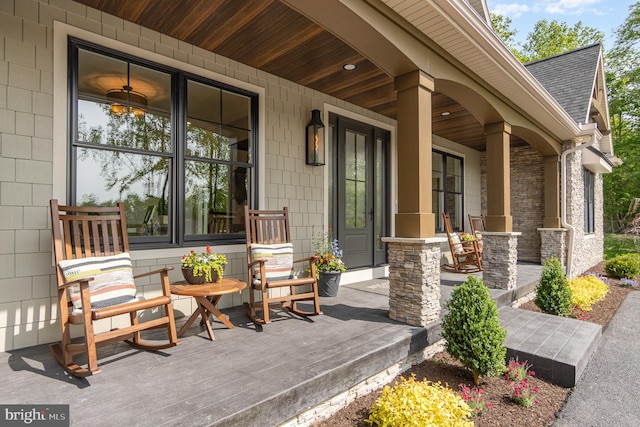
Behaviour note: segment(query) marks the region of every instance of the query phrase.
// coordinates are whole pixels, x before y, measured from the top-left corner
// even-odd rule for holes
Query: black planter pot
[[[318,290],[319,296],[328,297],[333,297],[337,296],[341,276],[341,272],[319,272],[318,285]]]

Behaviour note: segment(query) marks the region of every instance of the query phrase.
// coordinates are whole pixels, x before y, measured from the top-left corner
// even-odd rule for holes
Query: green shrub
[[[460,395],[438,383],[432,383],[428,381],[416,381],[413,375],[408,379],[401,377],[399,382],[393,386],[385,386],[379,398],[375,401],[370,410],[370,414],[366,422],[382,427],[429,426],[473,426],[473,422],[469,420],[472,414],[470,407],[466,404]]]
[[[623,254],[606,261],[605,266],[605,270],[608,276],[619,278],[628,278],[633,279],[640,275],[640,254],[635,253],[633,254]]]
[[[491,299],[488,289],[481,280],[469,274],[467,281],[453,289],[451,298],[447,304],[449,311],[442,320],[442,336],[446,341],[445,345],[448,352],[465,366],[473,371],[475,384],[479,384],[481,377],[498,374],[504,371],[506,351],[504,344],[506,337],[506,332],[500,325],[498,311],[495,302]]]
[[[562,266],[558,259],[554,257],[550,257],[545,263],[543,268],[541,277],[537,289],[537,295],[534,302],[540,308],[542,312],[560,316],[567,316],[571,314],[572,306],[572,294],[569,282],[564,274]]]
[[[609,287],[597,277],[592,275],[575,277],[570,281],[570,285],[572,292],[572,302],[574,306],[578,306],[582,311],[587,312],[591,311],[592,305],[604,299],[609,291]]]

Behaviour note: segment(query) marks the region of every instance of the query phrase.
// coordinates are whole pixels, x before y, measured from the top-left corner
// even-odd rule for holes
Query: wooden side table
[[[214,334],[209,319],[210,314],[214,315],[225,325],[229,328],[234,328],[234,326],[216,307],[222,295],[240,292],[246,288],[246,283],[232,278],[223,278],[220,282],[214,283],[208,283],[197,285],[189,284],[185,281],[177,282],[170,286],[172,294],[193,297],[197,303],[197,307],[190,317],[178,332],[178,336],[182,336],[195,320],[199,316],[201,316],[201,323],[205,325],[210,339],[215,340]]]

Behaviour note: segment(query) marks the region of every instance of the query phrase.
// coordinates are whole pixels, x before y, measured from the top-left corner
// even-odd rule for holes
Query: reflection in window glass
[[[187,156],[199,157],[207,159],[214,159],[238,162],[250,162],[249,141],[251,137],[250,126],[250,98],[225,91],[197,82],[188,80],[187,133]]]
[[[584,197],[584,233],[595,233],[595,228],[595,174],[586,169],[583,169]]]
[[[205,240],[205,235],[238,240],[244,231],[243,210],[250,198],[251,152],[255,137],[251,127],[256,115],[256,95],[203,79],[194,81],[179,70],[157,64],[146,63],[124,54],[101,52],[96,47],[73,41],[71,58],[77,58],[76,69],[70,75],[70,85],[77,96],[71,100],[75,112],[72,136],[74,179],[71,201],[75,203],[113,205],[120,201],[125,201],[130,236],[137,236],[132,242],[184,244],[191,240]],[[184,229],[184,234],[179,235],[174,231]],[[149,236],[165,236],[159,240]]]
[[[251,109],[250,100],[248,97],[227,91],[222,91],[222,104],[223,106],[221,123],[230,127],[251,130],[251,118],[249,113]]]
[[[120,60],[84,50],[79,50],[78,59],[78,124],[77,129],[79,141],[84,142],[154,151],[169,152],[171,148],[170,104],[171,76],[167,73],[142,67]]]
[[[242,231],[244,227],[243,210],[248,198],[247,168],[237,167],[211,162],[186,161],[185,167],[185,233],[189,235],[229,233]]]
[[[125,204],[127,224],[130,236],[157,236],[166,235],[168,231],[168,208],[170,201],[169,162],[167,158],[100,149],[80,148],[78,151],[77,174],[83,178],[77,181],[75,200],[80,205],[96,206],[105,205],[111,206],[122,200]]]
[[[347,228],[355,229],[360,228],[366,228],[367,215],[366,210],[366,155],[365,136],[347,130],[345,145],[345,169],[346,173],[345,192],[345,200],[346,204],[345,209],[345,223]]]
[[[436,227],[438,231],[444,231],[444,227],[441,216],[442,212],[447,212],[450,216],[452,226],[454,230],[462,230],[463,220],[463,182],[462,175],[463,167],[461,158],[437,151],[432,151],[432,207],[436,220]]]

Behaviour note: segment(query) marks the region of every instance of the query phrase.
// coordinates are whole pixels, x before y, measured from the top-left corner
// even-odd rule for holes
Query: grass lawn
[[[604,255],[605,261],[619,255],[630,253],[638,253],[640,250],[640,239],[637,239],[637,247],[634,238],[623,234],[615,234],[605,233],[604,238]]]

